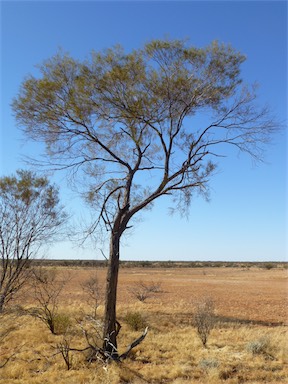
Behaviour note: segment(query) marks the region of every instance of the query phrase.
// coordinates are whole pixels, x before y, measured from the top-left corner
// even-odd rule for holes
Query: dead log
[[[128,346],[126,351],[118,357],[120,361],[126,359],[128,355],[131,351],[134,348],[142,342],[145,338],[148,332],[148,327],[146,327],[142,335],[135,340]]]

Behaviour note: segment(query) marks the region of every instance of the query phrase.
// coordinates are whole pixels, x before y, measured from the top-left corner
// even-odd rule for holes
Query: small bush
[[[66,314],[62,313],[56,313],[54,317],[54,329],[56,334],[64,334],[68,329],[71,325],[71,321],[70,317]]]
[[[252,341],[247,344],[246,346],[246,350],[254,355],[263,355],[267,358],[274,359],[273,352],[273,348],[271,344],[271,342],[269,338],[264,336],[257,340]]]
[[[213,359],[209,358],[211,359],[202,359],[199,363],[200,368],[206,370],[210,369],[217,368],[219,367],[219,363],[218,360]]]
[[[142,314],[138,312],[128,312],[125,317],[124,319],[127,324],[134,330],[137,331],[146,327],[147,324]]]
[[[267,269],[268,270],[275,268],[274,267],[273,263],[265,263],[264,265],[263,263],[263,268]]]
[[[59,280],[58,273],[55,269],[47,269],[41,267],[33,269],[33,277],[31,284],[33,295],[36,302],[37,306],[29,309],[28,312],[30,315],[38,318],[48,327],[52,334],[58,333],[57,328],[61,329],[65,328],[65,324],[67,323],[67,316],[63,318],[63,316],[58,313],[59,297],[65,285],[71,278],[70,274],[68,273]]]
[[[162,287],[162,286],[161,282],[157,281],[152,281],[149,286],[148,289],[151,291],[149,292],[156,293],[161,293],[163,292]]]
[[[214,311],[214,303],[212,299],[208,298],[204,298],[199,302],[197,303],[194,315],[194,325],[196,328],[199,337],[204,347],[206,347],[207,340],[211,330],[215,327],[216,321]]]
[[[57,349],[61,355],[65,363],[67,370],[70,370],[72,367],[72,360],[70,344],[71,343],[71,339],[66,336],[67,337],[63,337],[62,341],[58,343],[56,347]]]
[[[98,278],[96,274],[93,275],[92,275],[82,284],[82,288],[85,293],[87,297],[87,301],[92,310],[92,315],[96,320],[97,314],[97,310],[100,304],[103,302],[104,298],[104,292],[103,288],[100,284]]]
[[[131,295],[136,298],[140,301],[142,302],[158,293],[162,293],[161,283],[159,282],[154,282],[146,283],[142,281],[138,281],[133,284],[133,286],[129,287],[128,290]]]

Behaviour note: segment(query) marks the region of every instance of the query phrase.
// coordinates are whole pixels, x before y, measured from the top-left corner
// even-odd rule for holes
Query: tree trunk
[[[0,313],[2,313],[4,308],[5,299],[5,295],[4,294],[0,294]]]
[[[118,359],[117,344],[117,334],[119,330],[119,326],[117,326],[116,311],[117,287],[118,280],[119,262],[119,256],[120,240],[121,234],[118,232],[112,232],[110,242],[110,250],[108,267],[107,276],[106,291],[105,306],[104,321],[103,346],[104,350],[114,359]]]

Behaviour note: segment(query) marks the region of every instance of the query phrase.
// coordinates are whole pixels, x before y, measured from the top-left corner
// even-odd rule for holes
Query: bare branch
[[[131,351],[134,348],[142,342],[145,338],[148,332],[148,327],[146,327],[142,335],[135,340],[130,344],[125,352],[119,356],[119,359],[122,360],[126,359],[128,355]]]

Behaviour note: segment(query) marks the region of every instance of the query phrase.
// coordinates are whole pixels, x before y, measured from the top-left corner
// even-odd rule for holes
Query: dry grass
[[[64,361],[55,346],[63,340],[63,335],[52,335],[40,321],[22,313],[9,312],[0,318],[0,365],[10,357],[6,365],[0,369],[0,383],[10,384],[55,384],[82,384],[154,383],[197,384],[284,383],[288,382],[288,364],[287,332],[285,308],[287,304],[287,274],[281,270],[223,270],[219,268],[211,270],[182,270],[167,270],[123,269],[120,276],[118,316],[122,327],[119,337],[119,352],[124,351],[127,345],[140,334],[125,321],[128,313],[141,313],[149,327],[149,332],[145,340],[131,354],[129,358],[120,364],[111,364],[107,367],[95,362],[87,365],[83,353],[72,352],[72,369],[68,371]],[[60,310],[70,317],[69,339],[73,347],[80,348],[86,346],[78,321],[84,321],[86,312],[92,312],[81,288],[81,282],[85,281],[92,271],[87,269],[77,269],[62,296]],[[215,302],[218,323],[209,336],[207,348],[203,348],[202,344],[192,323],[194,302],[208,294]],[[161,281],[162,292],[143,304],[130,297],[126,286],[138,280],[146,281]],[[99,270],[98,280],[104,282],[105,277],[104,270]],[[100,317],[104,307],[100,305],[97,312]],[[263,340],[266,340],[263,347],[258,348]],[[26,307],[33,304],[27,299]]]

